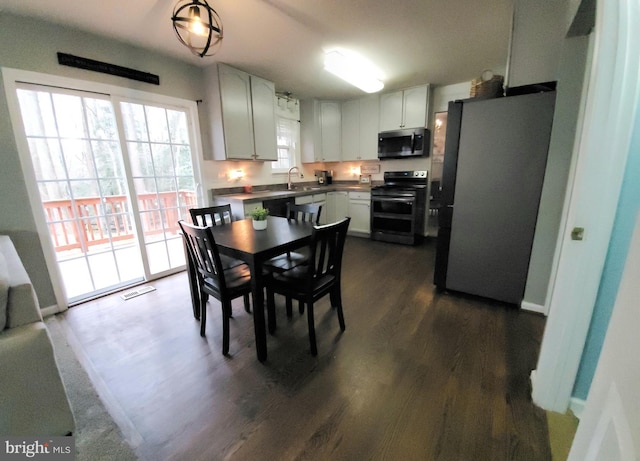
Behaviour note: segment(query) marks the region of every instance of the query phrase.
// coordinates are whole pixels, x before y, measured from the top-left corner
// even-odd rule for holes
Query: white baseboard
[[[573,396],[570,400],[570,408],[574,415],[579,419],[581,419],[581,416],[584,410],[586,404],[585,400],[574,397]]]
[[[521,306],[522,309],[525,310],[542,314],[546,316],[547,314],[546,310],[544,305],[541,305],[525,301],[522,301]]]
[[[44,319],[45,318],[54,315],[62,311],[57,304],[56,305],[52,305],[47,307],[41,308],[41,313]]]

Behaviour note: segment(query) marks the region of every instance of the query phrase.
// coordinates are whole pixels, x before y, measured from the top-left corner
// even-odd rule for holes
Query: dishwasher
[[[269,211],[269,215],[272,216],[286,217],[287,209],[287,203],[294,203],[294,198],[290,197],[286,198],[278,198],[263,200],[263,207]]]

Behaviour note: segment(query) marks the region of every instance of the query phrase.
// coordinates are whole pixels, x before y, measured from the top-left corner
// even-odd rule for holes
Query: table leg
[[[261,264],[252,261],[248,263],[251,271],[251,283],[253,302],[253,315],[257,357],[260,362],[264,362],[267,358],[266,330],[265,325],[264,300],[262,276],[262,268]]]

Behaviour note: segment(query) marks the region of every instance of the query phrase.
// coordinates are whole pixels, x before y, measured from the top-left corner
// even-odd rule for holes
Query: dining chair
[[[264,263],[264,267],[269,271],[282,272],[289,270],[299,265],[304,264],[308,261],[308,255],[301,252],[290,251],[282,255],[274,257]],[[287,208],[286,217],[297,221],[312,222],[317,225],[318,224],[322,206],[318,204],[300,204],[288,203]]]
[[[274,294],[280,294],[288,298],[296,299],[306,305],[307,311],[309,341],[312,355],[317,355],[317,351],[314,316],[314,303],[329,293],[332,307],[336,309],[341,330],[345,330],[341,293],[341,270],[343,253],[350,217],[334,223],[320,226],[315,225],[308,248],[309,256],[307,265],[300,265],[283,272],[271,272],[265,279],[265,285],[267,292],[267,304],[269,323],[269,331],[273,332],[276,327],[275,312],[275,299]]]
[[[230,204],[224,204],[226,205],[209,206],[211,207],[193,208],[189,209],[193,224],[197,226],[211,226],[226,225],[233,221],[233,217]],[[242,260],[225,255],[220,255],[224,267],[229,268],[245,264]]]
[[[186,240],[189,253],[197,269],[200,295],[200,312],[201,322],[200,335],[205,337],[206,321],[206,311],[207,295],[211,295],[221,303],[222,309],[223,333],[223,342],[222,353],[227,356],[229,349],[229,320],[232,316],[232,308],[231,301],[241,296],[244,298],[245,310],[250,311],[248,306],[251,289],[251,279],[250,270],[247,264],[230,268],[223,267],[218,249],[209,226],[195,226],[180,220],[179,224]]]
[[[299,251],[289,251],[286,253],[270,259],[263,264],[264,270],[268,272],[283,272],[292,269],[297,266],[307,264],[308,260],[308,254],[303,250]],[[318,226],[319,220],[322,209],[322,205],[316,204],[297,204],[288,202],[287,205],[286,217],[297,221],[312,222]],[[288,316],[292,317],[292,303],[291,298],[286,298],[286,311]],[[299,301],[299,313],[304,314],[304,303]]]
[[[224,225],[233,221],[232,213],[230,204],[189,209],[192,219],[193,224],[199,226],[209,226]]]

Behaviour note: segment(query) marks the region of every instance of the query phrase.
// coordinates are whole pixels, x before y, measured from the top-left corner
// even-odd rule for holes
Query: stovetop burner
[[[406,191],[412,191],[426,189],[427,185],[427,179],[428,175],[427,171],[421,170],[414,171],[389,171],[384,173],[384,184],[372,188],[372,192],[397,191],[405,190]]]

